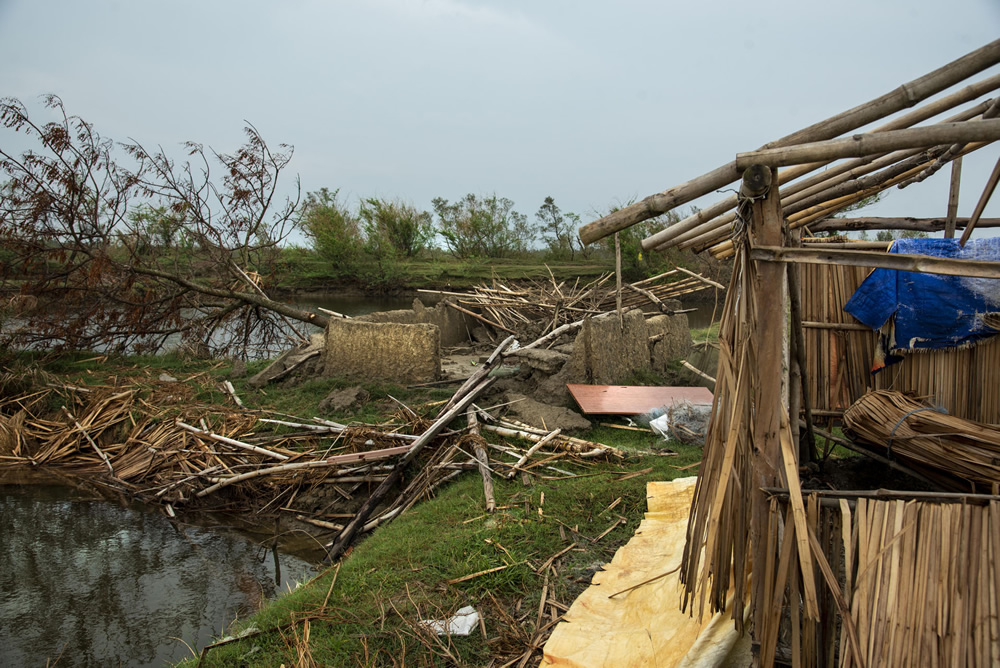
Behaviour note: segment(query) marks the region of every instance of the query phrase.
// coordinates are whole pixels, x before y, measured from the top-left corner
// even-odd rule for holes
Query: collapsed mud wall
[[[427,324],[434,325],[440,329],[440,346],[449,347],[467,344],[471,339],[472,320],[460,312],[442,302],[431,308],[426,307],[419,299],[414,299],[412,309],[377,312],[355,318],[356,321],[407,324]]]
[[[685,356],[690,350],[691,340],[686,316],[682,314],[670,316],[660,315],[647,320],[640,309],[625,311],[620,321],[616,312],[586,319],[573,344],[543,351],[527,351],[517,357],[525,370],[520,379],[535,387],[525,387],[535,398],[548,403],[570,406],[573,402],[566,387],[567,383],[611,385],[627,384],[633,382],[636,376],[646,372],[664,373],[670,369],[670,365]]]
[[[326,330],[325,351],[325,373],[334,375],[372,380],[384,380],[410,383],[436,380],[441,371],[440,348],[440,330],[437,325],[423,323],[371,322],[358,319],[331,320]]]

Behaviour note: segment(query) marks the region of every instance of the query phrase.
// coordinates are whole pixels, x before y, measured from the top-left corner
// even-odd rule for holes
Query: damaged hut
[[[1000,578],[999,373],[1000,255],[996,239],[971,239],[972,232],[1000,224],[982,215],[1000,176],[998,161],[970,218],[957,218],[961,158],[1000,139],[1000,100],[988,96],[1000,86],[1000,74],[975,78],[1000,63],[998,40],[878,98],[747,153],[708,173],[639,201],[579,229],[587,244],[741,180],[738,192],[643,240],[645,251],[679,246],[733,260],[734,270],[723,314],[715,400],[704,457],[690,506],[683,555],[678,556],[680,607],[697,618],[716,612],[739,634],[749,635],[754,665],[926,666],[986,666],[1000,663]],[[799,474],[815,455],[816,435],[846,445],[921,479],[924,490],[804,489]],[[838,212],[889,187],[917,184],[944,167],[951,168],[952,186],[946,217],[929,219],[833,218]],[[945,238],[876,244],[814,235],[861,229],[945,230]],[[574,659],[571,665],[609,665],[612,651]],[[547,648],[544,666],[571,663]],[[657,618],[646,609],[630,618],[640,625]],[[830,426],[842,426],[851,438],[835,437]]]

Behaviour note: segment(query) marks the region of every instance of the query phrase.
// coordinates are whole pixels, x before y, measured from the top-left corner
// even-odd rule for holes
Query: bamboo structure
[[[994,565],[1000,549],[1000,496],[968,505],[969,496],[930,499],[901,492],[893,499],[803,497],[798,478],[799,456],[789,423],[800,424],[800,413],[828,422],[843,420],[864,443],[856,449],[941,488],[999,492],[1000,338],[957,349],[905,355],[904,360],[871,375],[879,333],[860,325],[842,308],[873,267],[1000,280],[1000,263],[885,253],[885,246],[812,238],[791,248],[775,229],[790,232],[872,229],[955,230],[995,224],[980,217],[1000,175],[999,162],[970,219],[956,216],[961,157],[1000,139],[1000,99],[979,99],[1000,87],[1000,75],[991,76],[935,101],[926,99],[1000,62],[999,40],[886,95],[751,152],[737,155],[735,161],[580,228],[580,237],[587,243],[669,210],[736,180],[745,167],[739,195],[726,197],[642,241],[645,251],[676,246],[733,258],[734,268],[719,334],[719,363],[713,412],[690,514],[681,576],[683,609],[721,611],[732,595],[734,624],[742,630],[743,610],[749,607],[754,664],[768,666],[777,661],[809,666],[996,665],[1000,659],[1000,572]],[[894,186],[909,188],[952,162],[953,166],[947,216],[937,219],[832,219],[841,210]],[[783,265],[788,265],[793,295],[790,323],[781,304]],[[791,421],[780,388],[787,366],[798,391],[790,391]],[[845,135],[908,107],[915,108],[866,133]],[[899,393],[919,394],[946,412],[935,412]],[[781,351],[780,340],[791,328],[791,351]],[[774,484],[784,490],[780,498],[763,492]],[[931,119],[954,108],[951,117],[936,123]],[[957,555],[971,555],[969,563],[956,566]]]
[[[983,71],[1000,62],[1000,40],[996,40],[932,72],[880,97],[773,142],[763,148],[773,148],[831,139],[912,106]],[[579,234],[583,243],[590,243],[642,221],[669,211],[738,180],[741,176],[735,160],[701,176],[657,194],[653,195],[580,228]],[[645,250],[662,245],[664,239],[643,242]],[[686,223],[684,232],[697,224]]]
[[[779,172],[778,180],[787,206],[808,198],[828,205],[816,207],[814,214],[800,216],[797,223],[803,226],[830,217],[843,208],[894,185],[902,187],[921,180],[970,151],[979,149],[1000,137],[997,99],[979,99],[1000,87],[1000,74],[970,83],[966,80],[1000,61],[1000,39],[886,95],[769,144],[754,152],[739,154],[733,162],[683,184],[654,195],[580,228],[581,239],[588,243],[643,220],[668,212],[695,198],[721,188],[739,178],[742,167],[754,163],[795,165]],[[713,255],[731,254],[731,250],[718,247],[729,236],[735,216],[736,196],[729,196],[642,240],[643,250],[663,250],[672,246],[700,249],[713,247]],[[870,131],[847,136],[841,136],[909,107],[916,107]],[[934,125],[919,125],[939,115],[972,102],[971,106]],[[940,99],[925,101],[933,95],[963,81],[967,86]],[[837,197],[835,192],[859,188],[857,199]],[[894,179],[888,177],[909,161],[913,168]],[[857,156],[852,160],[836,162],[847,156]]]

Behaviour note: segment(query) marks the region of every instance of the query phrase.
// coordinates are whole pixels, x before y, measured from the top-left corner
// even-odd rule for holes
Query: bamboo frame
[[[808,127],[769,144],[765,148],[792,145],[835,137],[911,106],[1000,62],[1000,40],[997,40],[895,90],[871,101]],[[653,195],[580,228],[579,237],[586,245],[637,223],[670,210],[721,188],[737,180],[741,176],[735,160],[701,176],[657,194]]]

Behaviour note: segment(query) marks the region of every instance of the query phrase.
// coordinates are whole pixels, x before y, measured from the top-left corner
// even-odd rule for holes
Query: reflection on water
[[[66,487],[0,485],[0,666],[43,666],[61,656],[58,666],[160,666],[190,656],[190,652],[178,638],[195,648],[208,644],[237,617],[245,617],[256,609],[262,599],[312,576],[312,566],[287,554],[280,557],[281,585],[275,586],[274,564],[270,553],[237,534],[192,527],[176,527],[162,515],[123,508],[102,500],[84,499]]]

